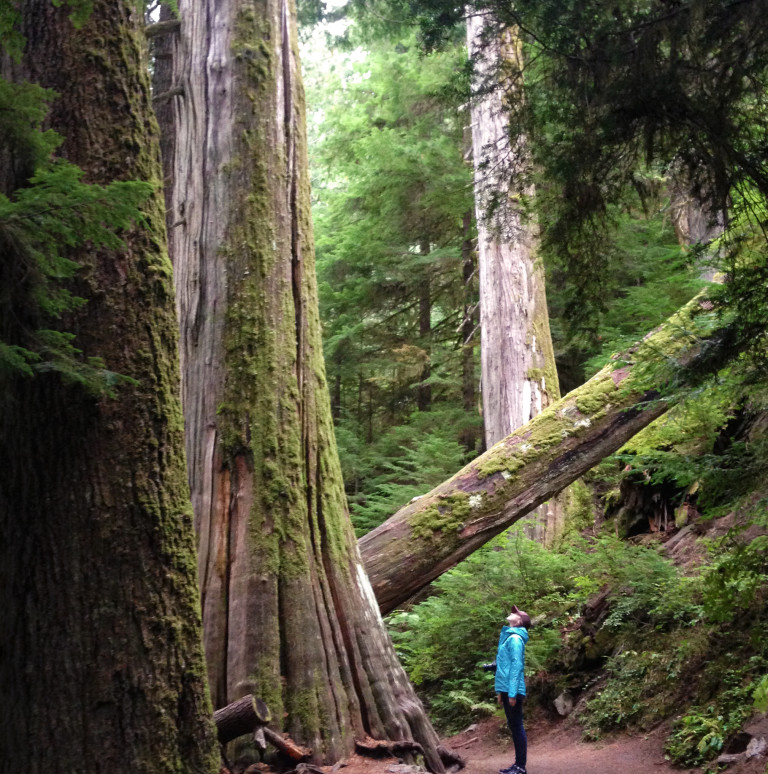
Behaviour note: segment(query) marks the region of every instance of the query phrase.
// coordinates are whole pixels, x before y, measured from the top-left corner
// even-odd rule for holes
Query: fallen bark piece
[[[285,774],[326,774],[326,772],[320,767],[310,763],[301,763],[296,766],[296,768]]]
[[[357,542],[381,612],[388,613],[499,533],[562,490],[669,409],[677,397],[669,385],[700,380],[703,374],[716,372],[734,354],[732,331],[717,321],[708,299],[701,294],[665,323],[583,385],[555,403],[429,493],[414,500]]]
[[[266,738],[263,726],[259,726],[254,732],[253,739],[254,737],[254,743],[257,749],[263,752],[267,746]]]
[[[460,770],[465,768],[466,764],[465,760],[457,753],[450,749],[440,744],[437,749],[442,761],[446,768],[446,770],[452,774]],[[472,742],[478,740],[475,738],[461,746],[465,746]]]
[[[763,737],[755,737],[750,740],[745,753],[747,760],[748,760],[754,757],[765,757],[768,752],[768,741]]]
[[[453,746],[455,748],[462,748],[468,746],[474,742],[478,741],[479,737],[473,737],[468,740],[460,743],[454,743]]]
[[[214,714],[214,719],[217,729],[218,739],[221,744],[225,744],[241,736],[252,733],[260,726],[264,726],[271,721],[271,715],[267,706],[262,700],[249,694],[218,710]]]
[[[312,754],[312,750],[308,748],[300,746],[288,737],[282,736],[273,730],[265,727],[264,730],[265,740],[280,751],[283,754],[293,761],[302,762],[310,758]]]
[[[399,757],[410,754],[423,755],[424,751],[422,747],[419,743],[409,740],[376,740],[369,738],[362,740],[355,740],[355,750],[360,754],[378,758],[389,757]]]

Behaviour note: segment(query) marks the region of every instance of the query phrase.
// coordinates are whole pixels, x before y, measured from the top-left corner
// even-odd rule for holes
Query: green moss
[[[446,534],[459,531],[472,513],[469,494],[460,492],[449,496],[438,498],[436,503],[423,510],[418,511],[409,522],[412,536],[418,538],[435,538],[437,532],[441,533],[441,541]]]
[[[259,87],[273,77],[275,55],[270,26],[267,20],[256,15],[252,8],[241,6],[235,21],[232,47],[232,52],[237,62],[244,66],[247,77],[244,88],[245,93],[254,101],[258,100]]]
[[[611,400],[615,395],[617,389],[610,375],[606,373],[605,377],[596,384],[590,385],[588,390],[585,385],[576,397],[575,404],[580,413],[587,417],[595,418],[596,415],[609,404]]]
[[[595,512],[592,494],[592,490],[580,479],[573,482],[565,492],[567,496],[565,500],[565,521],[564,530],[565,534],[577,532],[592,526],[595,521]]]
[[[544,272],[537,284],[536,308],[532,325],[533,331],[540,349],[543,367],[529,370],[529,379],[541,381],[546,392],[550,404],[560,399],[560,389],[551,336],[545,293]],[[532,376],[532,372],[536,372],[536,376]]]
[[[505,478],[514,476],[517,471],[525,465],[524,459],[517,455],[515,451],[509,451],[505,449],[499,449],[497,452],[494,448],[494,452],[489,458],[483,457],[477,465],[477,475],[479,480],[483,480],[497,473],[501,473]]]

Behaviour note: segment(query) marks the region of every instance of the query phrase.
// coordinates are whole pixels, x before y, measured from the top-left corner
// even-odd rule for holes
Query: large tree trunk
[[[531,215],[523,212],[523,199],[534,196],[529,178],[531,164],[525,134],[510,127],[509,101],[523,98],[519,75],[522,71],[521,43],[514,30],[502,28],[490,15],[469,13],[467,21],[467,41],[475,72],[475,94],[471,102],[471,115],[479,269],[481,337],[481,380],[486,448],[490,448],[560,397],[548,316],[543,265],[537,254],[537,225]],[[562,526],[563,506],[555,500],[537,510],[530,535],[541,542],[551,542]]]
[[[522,211],[522,198],[532,196],[533,192],[529,181],[530,163],[525,136],[521,134],[512,141],[507,100],[521,97],[519,87],[504,70],[506,62],[516,70],[520,69],[520,43],[511,30],[503,30],[488,17],[474,14],[467,19],[468,50],[475,63],[476,94],[471,101],[472,140],[475,175],[475,194],[478,235],[478,258],[480,285],[482,390],[486,442],[488,449],[560,397],[550,334],[542,264],[536,253],[536,223]]]
[[[474,290],[475,286],[476,260],[473,241],[471,235],[472,213],[468,211],[463,215],[462,267],[464,291],[463,318],[460,331],[462,344],[461,358],[462,362],[462,406],[467,415],[471,416],[477,410],[476,399],[475,335],[477,327],[477,304]],[[460,441],[467,451],[474,453],[477,449],[477,433],[471,426],[462,432]],[[481,452],[486,448],[481,443]]]
[[[0,768],[4,774],[47,774],[58,771],[139,774],[216,772],[219,760],[206,683],[195,567],[195,545],[184,460],[171,268],[166,251],[162,196],[159,189],[145,207],[146,222],[123,235],[125,249],[83,249],[71,255],[85,266],[73,288],[89,302],[66,321],[84,355],[104,357],[108,368],[137,381],[117,389],[117,397],[96,397],[50,373],[6,382],[0,405],[0,604],[3,619],[0,636]],[[56,91],[48,125],[67,137],[59,152],[84,169],[87,182],[100,183],[129,179],[157,182],[160,173],[157,133],[151,110],[140,14],[135,6],[117,1],[95,0],[88,23],[76,30],[69,19],[70,8],[42,0],[27,0],[20,4],[27,44],[21,69],[33,80]]]
[[[696,338],[697,322],[712,305],[698,297],[624,356],[621,369],[608,365],[586,384],[568,394],[431,492],[413,501],[359,541],[361,553],[382,613],[389,612],[507,527],[561,490],[627,441],[672,405],[672,395],[660,400],[658,391],[667,382],[679,378],[686,367],[692,371],[712,367],[729,353],[723,330],[707,333],[705,339]],[[666,375],[662,370],[675,365]]]
[[[184,96],[175,98],[177,137],[171,219],[182,336],[183,392],[192,493],[200,544],[199,563],[207,660],[215,705],[221,707],[250,692],[265,699],[276,724],[313,751],[317,761],[333,761],[352,752],[356,735],[419,741],[434,772],[443,770],[435,735],[390,643],[360,559],[347,511],[333,432],[320,337],[306,161],[303,95],[297,53],[294,7],[286,0],[208,0],[199,4],[181,0],[182,29],[175,55],[174,82],[184,85]]]

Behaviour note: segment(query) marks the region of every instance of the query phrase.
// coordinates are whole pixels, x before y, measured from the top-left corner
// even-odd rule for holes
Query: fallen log
[[[733,334],[727,325],[719,323],[705,294],[700,294],[670,319],[580,387],[564,397],[427,494],[412,501],[377,528],[358,540],[361,555],[382,613],[390,612],[510,525],[565,488],[670,408],[677,399],[673,386],[694,382],[722,366],[733,354]]]
[[[225,744],[241,736],[252,733],[261,726],[266,726],[271,720],[271,715],[267,706],[261,699],[256,698],[249,694],[234,702],[214,712],[214,719],[220,744]]]

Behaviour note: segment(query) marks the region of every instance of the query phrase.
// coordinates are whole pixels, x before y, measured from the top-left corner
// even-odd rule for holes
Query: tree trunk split
[[[700,295],[651,334],[584,384],[534,418],[431,492],[414,500],[359,541],[361,553],[382,613],[391,611],[500,532],[562,490],[672,406],[674,395],[660,393],[679,379],[718,366],[730,353],[727,327],[715,327],[710,302]]]

